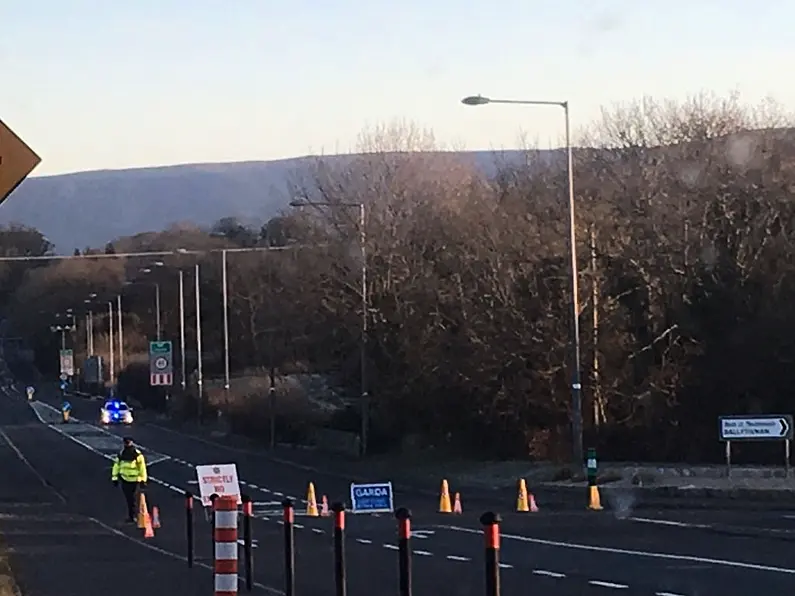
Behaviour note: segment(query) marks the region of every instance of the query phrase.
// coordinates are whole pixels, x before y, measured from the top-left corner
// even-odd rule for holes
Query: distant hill
[[[245,222],[259,224],[276,215],[288,202],[288,183],[292,176],[309,169],[314,156],[274,161],[186,165],[137,169],[95,171],[27,179],[0,208],[0,223],[20,223],[37,228],[55,245],[57,252],[62,254],[89,246],[99,247],[116,238],[149,231],[159,231],[177,223],[188,223],[203,227],[210,226],[222,217],[233,216]],[[487,174],[493,172],[497,161],[511,161],[523,155],[520,151],[502,152],[460,152],[462,159],[471,160]],[[343,163],[354,156],[342,155],[322,158],[332,163]]]

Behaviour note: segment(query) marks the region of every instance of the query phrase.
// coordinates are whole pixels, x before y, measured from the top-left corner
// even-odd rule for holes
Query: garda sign
[[[238,504],[242,504],[240,489],[237,472],[235,464],[214,464],[212,465],[200,465],[196,466],[196,470],[201,499],[204,506],[209,507],[211,503],[210,497],[214,494],[221,496],[237,496]]]
[[[394,509],[393,496],[393,491],[391,482],[383,483],[359,484],[351,484],[350,493],[352,508],[352,513],[392,513]]]
[[[730,416],[720,417],[719,422],[720,439],[724,441],[751,440],[776,440],[787,441],[793,438],[793,417],[789,415],[759,415],[757,416]]]
[[[173,354],[171,341],[154,341],[150,343],[149,355],[150,371],[150,386],[171,386],[173,383]]]

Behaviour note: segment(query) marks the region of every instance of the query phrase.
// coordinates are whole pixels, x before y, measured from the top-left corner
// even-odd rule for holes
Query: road
[[[501,559],[504,594],[594,595],[618,594],[702,596],[706,594],[746,596],[750,593],[787,594],[795,589],[792,536],[782,536],[764,529],[795,529],[795,521],[780,513],[745,513],[741,511],[648,511],[635,515],[618,516],[610,511],[589,512],[576,508],[546,510],[533,514],[511,513],[511,503],[465,502],[463,516],[436,514],[437,500],[422,494],[397,490],[396,505],[409,507],[413,513],[414,581],[417,594],[452,593],[462,596],[483,594],[483,544],[477,517],[487,506],[504,513]],[[55,395],[40,395],[44,403],[34,406],[44,423],[19,430],[13,438],[20,450],[54,487],[69,498],[70,506],[111,526],[122,514],[119,496],[108,487],[108,461],[103,456],[116,450],[122,434],[130,434],[146,451],[153,480],[149,498],[161,507],[164,528],[151,544],[176,555],[184,552],[182,490],[196,490],[194,465],[236,462],[243,489],[256,501],[256,579],[261,589],[282,590],[281,550],[282,534],[277,503],[287,495],[297,499],[300,506],[310,480],[331,501],[347,497],[347,480],[208,442],[139,421],[128,429],[98,429],[91,424],[53,424]],[[349,594],[365,596],[381,585],[395,591],[397,562],[395,522],[389,516],[353,516],[348,525]],[[298,515],[296,530],[298,586],[301,594],[330,593],[332,576],[331,520]],[[99,403],[73,398],[73,416],[91,423],[98,418]],[[199,523],[199,555],[206,559],[210,552],[209,525]],[[758,536],[741,529],[758,529]]]

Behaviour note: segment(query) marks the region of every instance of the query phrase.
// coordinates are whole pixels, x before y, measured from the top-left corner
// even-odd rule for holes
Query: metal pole
[[[108,338],[109,352],[109,378],[112,390],[114,384],[115,375],[114,362],[114,343],[113,320],[113,305],[112,301],[108,301],[109,325],[108,324],[109,332]]]
[[[367,371],[367,350],[368,316],[367,256],[366,247],[366,218],[365,203],[360,203],[359,208],[359,215],[361,262],[361,273],[362,313],[360,347],[361,400],[361,412],[360,453],[363,458],[367,452],[369,424],[369,403]]]
[[[222,250],[222,276],[223,312],[224,334],[224,358],[225,390],[228,392],[230,388],[230,371],[229,348],[228,292],[227,263],[227,250]]]
[[[89,343],[89,347],[90,355],[94,356],[94,341],[93,318],[93,313],[90,309],[88,313]]]
[[[123,331],[123,326],[122,299],[121,295],[117,295],[117,305],[118,345],[119,371],[122,371],[124,367],[124,354]]]
[[[571,268],[572,310],[572,344],[573,353],[572,388],[573,465],[578,466],[583,464],[583,415],[582,410],[580,348],[579,311],[578,266],[576,244],[575,198],[573,172],[573,151],[570,134],[570,119],[568,102],[563,102],[565,122],[565,136],[567,156],[567,176],[569,215],[569,233]]]
[[[161,318],[160,295],[160,287],[159,283],[155,283],[155,291],[156,313],[156,327],[157,341],[161,341]]]
[[[66,350],[66,331],[65,329],[61,329],[61,350],[64,351]]]
[[[202,356],[201,316],[200,276],[200,267],[198,263],[195,266],[195,291],[196,313],[196,334],[197,356],[197,383],[199,423],[202,418],[203,396]]]
[[[179,306],[180,328],[180,346],[181,368],[181,382],[182,390],[185,391],[186,387],[186,367],[185,344],[185,315],[184,292],[184,272],[180,269],[178,273],[179,285]]]

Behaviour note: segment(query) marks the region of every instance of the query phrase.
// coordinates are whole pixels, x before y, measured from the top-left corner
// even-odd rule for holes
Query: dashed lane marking
[[[452,561],[466,562],[471,561],[471,558],[454,555],[447,555],[445,558]]]
[[[655,596],[684,596],[683,594],[667,592],[657,592],[656,591]]]
[[[674,561],[683,561],[730,568],[743,569],[790,575],[795,575],[795,568],[790,568],[705,557],[648,551],[635,550],[550,540],[512,534],[502,534],[502,539],[575,550],[623,555],[644,558]],[[481,535],[482,531],[464,527],[443,525],[437,527],[454,531]]]
[[[587,582],[591,585],[601,587],[616,589],[627,589],[630,587],[625,584],[620,584],[609,582],[597,580],[590,580]]]
[[[567,577],[566,575],[561,573],[545,570],[535,569],[531,572],[535,575],[550,577],[559,579]]]

